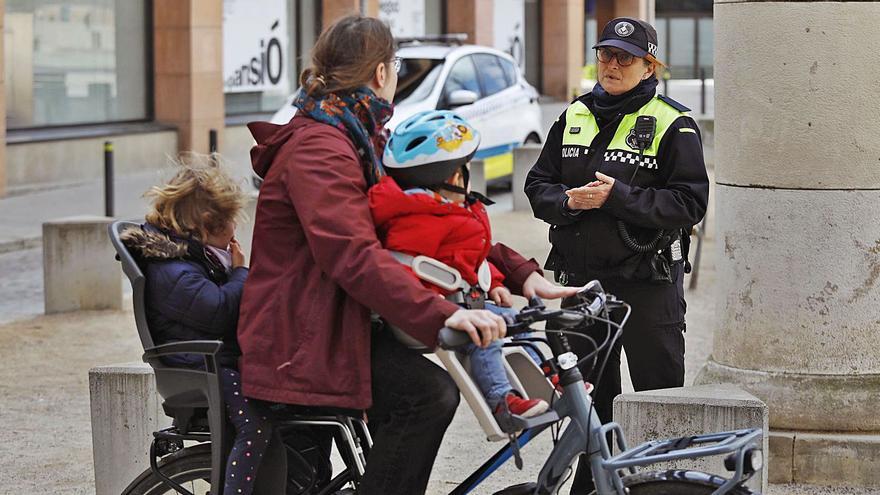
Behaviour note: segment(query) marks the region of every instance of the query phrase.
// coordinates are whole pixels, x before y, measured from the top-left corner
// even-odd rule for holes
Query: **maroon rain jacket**
[[[283,127],[263,122],[248,125],[257,143],[251,151],[254,171],[264,179],[257,204],[250,271],[241,302],[238,337],[242,350],[240,365],[244,391],[247,396],[268,401],[300,405],[366,409],[371,405],[370,346],[370,314],[372,310],[428,345],[435,346],[438,332],[448,317],[459,308],[425,288],[380,246],[371,216],[363,170],[353,144],[344,132],[304,116],[297,116]],[[527,260],[499,243],[489,257],[508,278],[504,281],[517,293],[526,277],[539,268],[535,260]]]

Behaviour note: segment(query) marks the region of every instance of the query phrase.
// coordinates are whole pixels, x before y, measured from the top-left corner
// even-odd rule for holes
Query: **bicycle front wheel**
[[[211,455],[210,444],[202,444],[186,448],[166,456],[159,462],[158,467],[162,473],[195,495],[205,495],[210,493],[211,487],[210,481],[211,475]],[[179,495],[176,491],[167,485],[154,473],[148,469],[139,476],[123,491],[123,495]]]
[[[628,476],[623,479],[624,485],[628,488],[630,495],[710,495],[727,481],[725,478],[703,472],[683,470],[668,470],[670,471],[647,472]],[[761,495],[744,486],[738,485],[728,492],[729,495]]]

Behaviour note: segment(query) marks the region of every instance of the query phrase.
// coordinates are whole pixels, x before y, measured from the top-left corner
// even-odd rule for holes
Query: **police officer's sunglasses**
[[[395,73],[399,73],[402,65],[402,59],[399,57],[394,57],[392,60],[392,66],[395,72]]]
[[[596,55],[598,60],[603,63],[610,63],[612,59],[616,58],[619,65],[624,67],[632,65],[632,64],[637,57],[630,53],[625,51],[617,51],[617,52],[605,47],[596,48]]]

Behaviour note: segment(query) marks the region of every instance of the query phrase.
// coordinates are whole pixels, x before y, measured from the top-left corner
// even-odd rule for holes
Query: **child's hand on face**
[[[239,242],[233,237],[230,241],[229,246],[230,252],[232,256],[232,267],[234,268],[241,267],[245,266],[246,257],[244,252]]]
[[[492,300],[497,305],[501,307],[512,307],[512,294],[507,288],[503,286],[499,286],[494,288],[490,290],[489,295]]]

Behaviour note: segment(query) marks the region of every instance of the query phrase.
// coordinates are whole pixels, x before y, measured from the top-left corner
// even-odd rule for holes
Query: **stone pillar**
[[[349,15],[361,13],[365,15],[374,17],[378,16],[378,0],[323,0],[321,13],[322,21],[322,29],[326,28],[339,18]]]
[[[89,310],[122,309],[122,275],[119,265],[115,260],[115,251],[108,238],[107,227],[114,219],[106,217],[80,216],[54,220],[43,224],[43,261],[45,314],[70,311]]]
[[[543,93],[569,102],[579,89],[584,60],[584,0],[542,0],[542,42],[543,64],[542,71]]]
[[[6,91],[5,70],[0,75],[0,118],[0,136],[6,136],[6,101],[5,97]],[[0,151],[0,199],[6,195],[7,182],[6,163],[6,145],[4,138]],[[0,0],[0,32],[3,32],[5,13],[5,0]],[[4,61],[5,48],[4,43],[4,37],[0,37],[0,62]],[[4,66],[4,63],[0,63],[0,66]]]
[[[202,153],[209,152],[209,129],[215,129],[220,133],[219,140],[222,147],[222,135],[225,124],[225,107],[222,68],[222,0],[153,0],[154,31],[154,92],[156,120],[177,126],[179,133],[179,151],[193,150]]]
[[[712,356],[696,381],[700,383],[735,382],[767,403],[770,409],[772,481],[880,486],[880,286],[880,150],[880,121],[874,117],[880,71],[873,62],[880,36],[875,26],[880,15],[879,2],[759,1],[715,0],[716,135],[715,142],[718,261],[717,325]]]
[[[446,20],[448,33],[464,33],[468,35],[467,43],[490,46],[494,45],[494,33],[493,29],[494,19],[494,2],[490,0],[446,0]]]

